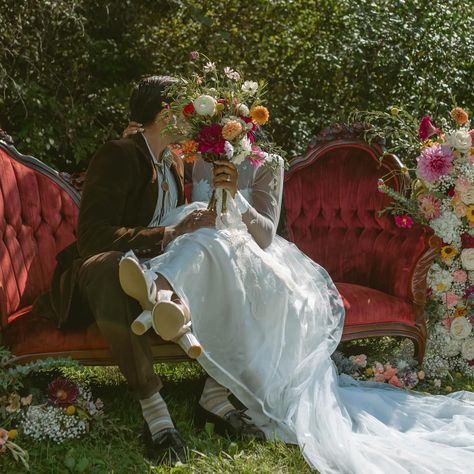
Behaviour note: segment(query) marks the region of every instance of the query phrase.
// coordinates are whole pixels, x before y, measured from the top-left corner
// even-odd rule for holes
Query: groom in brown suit
[[[173,227],[159,226],[159,217],[172,208],[185,203],[183,160],[172,155],[167,147],[177,138],[161,133],[168,119],[161,113],[165,104],[164,89],[174,81],[171,77],[153,76],[141,80],[133,89],[130,99],[131,119],[144,125],[143,133],[137,133],[125,138],[108,142],[97,151],[88,168],[80,207],[77,240],[59,254],[50,292],[39,299],[36,306],[39,313],[54,319],[58,326],[85,325],[95,320],[130,388],[140,401],[145,420],[144,437],[148,456],[157,460],[168,454],[174,460],[185,460],[183,443],[172,422],[165,404],[159,393],[162,384],[160,379],[154,372],[150,342],[146,336],[136,336],[130,329],[130,324],[142,310],[138,302],[125,294],[120,286],[118,275],[119,261],[126,251],[133,250],[137,257],[150,258],[160,254],[168,242],[182,234],[215,224],[215,214],[205,211],[195,212]]]

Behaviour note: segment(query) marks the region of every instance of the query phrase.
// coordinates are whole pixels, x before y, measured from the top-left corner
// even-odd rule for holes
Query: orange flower
[[[269,112],[267,108],[263,106],[255,106],[257,107],[253,107],[250,111],[250,115],[252,119],[252,121],[258,124],[259,125],[263,125],[267,123],[269,119]]]
[[[195,153],[198,149],[198,142],[195,141],[191,139],[184,141],[181,145],[181,150],[183,154],[190,154]]]
[[[191,163],[197,160],[198,159],[198,155],[196,154],[192,154],[188,155],[185,155],[184,157],[184,161],[188,163]]]
[[[227,140],[232,140],[239,136],[242,132],[243,128],[241,124],[238,121],[232,120],[225,124],[222,130],[222,136]]]
[[[456,308],[454,313],[453,316],[453,317],[457,318],[458,317],[465,317],[467,314],[467,310],[464,306],[460,306]]]
[[[465,110],[460,107],[456,107],[451,111],[451,115],[452,119],[457,123],[455,124],[461,125],[465,124],[468,120],[468,115],[465,111]]]

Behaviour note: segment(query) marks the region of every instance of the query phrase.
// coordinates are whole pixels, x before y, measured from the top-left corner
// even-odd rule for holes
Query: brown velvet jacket
[[[108,251],[117,251],[126,252],[132,248],[138,257],[152,257],[161,253],[164,227],[147,227],[153,216],[158,196],[157,176],[153,161],[143,136],[139,134],[127,138],[108,142],[99,149],[89,164],[80,205],[77,235],[77,240],[67,247],[57,255],[57,266],[54,273],[50,291],[36,300],[34,307],[35,312],[56,322],[59,327],[86,324],[92,319],[86,307],[82,303],[76,287],[78,272],[85,260],[91,256]],[[178,205],[185,204],[183,162],[177,156],[171,164],[171,170],[177,184],[178,196]]]

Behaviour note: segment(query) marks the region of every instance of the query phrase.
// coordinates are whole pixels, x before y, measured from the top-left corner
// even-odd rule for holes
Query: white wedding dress
[[[471,393],[460,392],[450,397],[418,394],[378,383],[359,383],[347,376],[339,377],[330,356],[340,341],[344,320],[344,309],[339,295],[327,272],[300,252],[294,245],[275,235],[281,205],[282,172],[275,191],[270,188],[271,172],[261,168],[257,170],[246,162],[239,166],[239,190],[252,206],[242,217],[233,200],[229,201],[229,214],[218,220],[217,229],[206,228],[180,237],[167,246],[163,254],[145,262],[150,271],[164,275],[191,310],[193,331],[203,346],[204,352],[198,360],[207,373],[227,388],[245,404],[253,420],[270,437],[299,445],[307,462],[322,473],[389,473],[474,473],[474,399]],[[161,224],[169,225],[177,222],[194,209],[206,207],[211,191],[211,165],[198,160],[193,171],[193,203],[171,211]],[[257,243],[264,246],[273,238],[272,244],[263,250]]]

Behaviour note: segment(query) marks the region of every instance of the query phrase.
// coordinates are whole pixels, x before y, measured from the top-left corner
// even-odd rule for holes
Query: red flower
[[[192,102],[188,104],[183,108],[183,114],[184,116],[188,116],[194,113],[195,111],[195,109],[193,104]]]
[[[200,131],[197,140],[199,144],[198,151],[204,153],[216,153],[220,154],[225,152],[225,140],[222,135],[222,126],[216,123],[212,124],[213,125],[203,127]]]
[[[463,248],[474,248],[474,237],[467,233],[463,233],[461,236],[462,249]]]
[[[448,191],[447,195],[452,198],[453,196],[454,198],[455,192],[455,187],[451,187]]]
[[[405,228],[409,229],[409,228],[413,227],[414,222],[413,219],[409,216],[405,214],[406,215],[399,216],[401,215],[396,215],[395,218],[395,223],[397,227],[401,228]]]
[[[65,406],[70,405],[76,401],[78,394],[78,389],[77,385],[73,382],[69,380],[62,377],[58,377],[52,382],[48,386],[48,398],[51,403],[55,405]]]
[[[426,140],[433,135],[438,134],[440,133],[440,129],[435,127],[434,126],[431,122],[431,120],[429,116],[424,116],[421,121],[419,127],[419,137],[422,141]]]
[[[225,104],[226,102],[224,98],[221,98],[217,100],[218,103]]]

